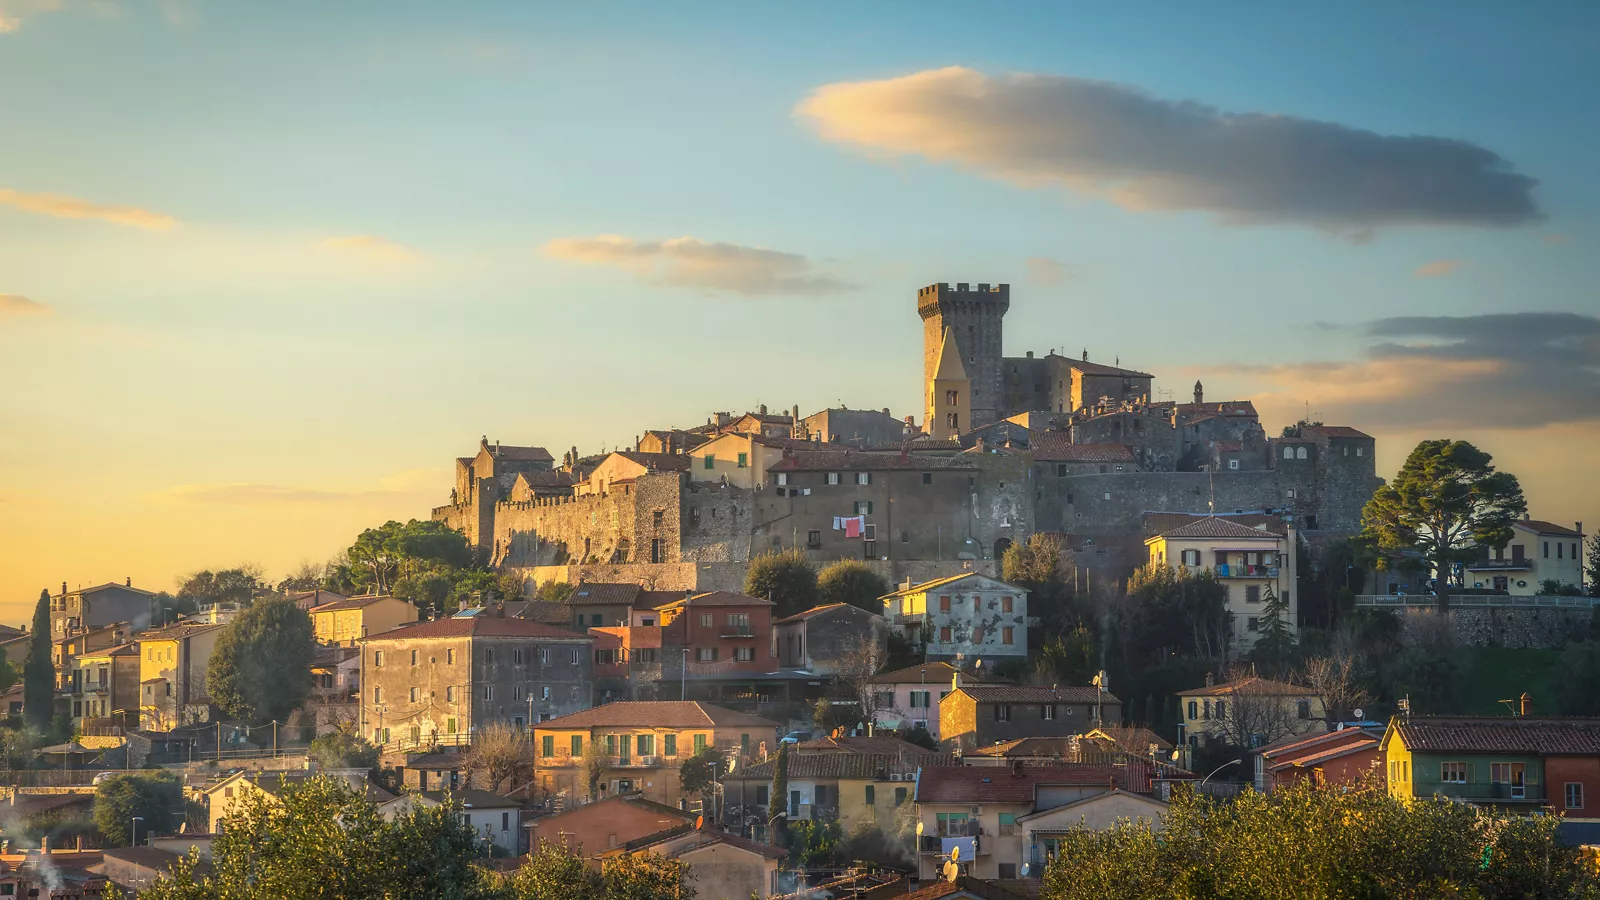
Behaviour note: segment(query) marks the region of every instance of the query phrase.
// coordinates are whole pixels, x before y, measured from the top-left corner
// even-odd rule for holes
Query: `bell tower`
[[[981,283],[976,285],[939,283],[918,290],[918,311],[924,325],[924,382],[925,418],[923,426],[930,434],[950,432],[944,399],[950,388],[945,384],[943,392],[935,389],[942,369],[946,382],[958,367],[969,384],[965,396],[956,395],[961,414],[954,432],[960,434],[1001,419],[1003,388],[1002,341],[1003,318],[1009,307],[1009,285]]]

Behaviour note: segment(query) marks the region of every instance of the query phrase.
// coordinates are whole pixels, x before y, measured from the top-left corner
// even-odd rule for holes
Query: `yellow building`
[[[574,493],[579,496],[608,494],[614,484],[629,483],[640,476],[662,472],[682,472],[688,469],[690,460],[686,455],[667,453],[647,453],[635,451],[618,451],[607,455],[589,474],[586,479],[574,485]]]
[[[918,768],[925,766],[953,764],[952,758],[916,748],[916,753],[791,752],[788,762],[789,797],[784,798],[789,820],[837,821],[847,836],[862,826],[892,833],[911,823],[913,796]],[[770,807],[770,788],[777,760],[737,769],[724,779],[723,826],[759,839],[766,840],[765,810]],[[762,822],[750,821],[730,811],[760,809]]]
[[[74,725],[113,725],[126,728],[137,728],[141,668],[139,646],[133,643],[125,643],[116,646],[80,654],[72,660],[72,682],[76,695],[73,700]]]
[[[543,794],[565,796],[569,805],[589,799],[590,785],[584,757],[593,745],[602,747],[606,761],[594,799],[636,791],[656,802],[675,807],[682,797],[678,767],[686,760],[708,746],[742,761],[759,758],[763,750],[775,752],[779,723],[755,716],[698,701],[616,702],[540,723],[534,727],[535,779]]]
[[[204,791],[209,812],[210,834],[221,834],[225,828],[224,820],[236,811],[251,794],[262,793],[276,801],[285,789],[303,786],[313,775],[306,772],[275,772],[250,770],[237,772]],[[341,777],[355,790],[375,805],[393,801],[396,796],[367,780],[363,774],[340,774],[333,777]]]
[[[209,720],[209,699],[206,687],[206,672],[212,652],[224,625],[180,623],[138,634],[140,691],[139,696],[140,728],[164,732],[179,726]]]
[[[314,608],[310,611],[318,644],[353,647],[361,638],[380,634],[418,621],[419,615],[415,606],[408,601],[386,595],[365,595],[336,600]]]
[[[699,482],[721,482],[724,478],[730,486],[751,489],[767,484],[767,468],[783,459],[787,449],[825,449],[832,446],[813,442],[797,441],[785,438],[775,438],[747,432],[728,432],[688,452],[692,460],[689,470],[691,480]]]
[[[1327,731],[1324,699],[1313,689],[1254,676],[1214,685],[1207,675],[1207,686],[1177,693],[1180,704],[1180,743],[1192,749],[1203,742],[1220,741],[1238,746],[1262,746],[1292,735]]]
[[[1232,649],[1241,654],[1254,647],[1267,601],[1274,595],[1288,606],[1281,618],[1292,633],[1297,630],[1296,559],[1294,530],[1265,524],[1254,528],[1218,516],[1196,516],[1189,522],[1145,539],[1149,565],[1176,567],[1194,575],[1209,569],[1224,587],[1228,611],[1232,618]]]
[[[957,342],[950,328],[945,328],[932,382],[928,388],[930,392],[929,406],[930,414],[924,424],[924,428],[933,440],[944,440],[958,438],[965,431],[974,427],[971,417],[971,382],[962,360]]]

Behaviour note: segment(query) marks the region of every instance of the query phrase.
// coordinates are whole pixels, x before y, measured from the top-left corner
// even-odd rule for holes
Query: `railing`
[[[1600,605],[1600,598],[1592,597],[1549,595],[1450,595],[1449,603],[1452,608],[1545,608],[1590,609]],[[1436,597],[1425,594],[1404,595],[1358,595],[1354,603],[1358,606],[1385,608],[1433,608],[1436,604]]]
[[[1223,564],[1218,564],[1213,571],[1218,578],[1277,578],[1279,574],[1279,567],[1273,566]]]
[[[1466,564],[1465,568],[1470,571],[1493,570],[1524,570],[1532,568],[1532,562],[1529,558],[1514,559],[1481,559]]]

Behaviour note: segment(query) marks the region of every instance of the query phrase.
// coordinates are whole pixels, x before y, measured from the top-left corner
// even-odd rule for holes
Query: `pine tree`
[[[43,734],[50,728],[54,715],[55,668],[51,655],[51,642],[50,593],[47,589],[42,591],[35,609],[29,643],[29,653],[24,666],[24,712],[26,725]]]
[[[1288,668],[1295,650],[1296,642],[1287,619],[1288,609],[1286,604],[1269,583],[1264,597],[1263,613],[1259,621],[1259,634],[1251,653],[1251,659],[1265,668],[1270,675],[1276,676]]]

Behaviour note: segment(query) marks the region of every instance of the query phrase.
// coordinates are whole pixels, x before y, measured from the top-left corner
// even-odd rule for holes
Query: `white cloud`
[[[661,241],[640,241],[617,235],[594,236],[551,240],[543,249],[545,254],[557,259],[622,268],[647,281],[670,286],[693,287],[751,296],[831,294],[851,289],[851,285],[817,269],[806,257],[792,253],[719,242],[708,242],[687,236]]]
[[[420,260],[420,254],[405,246],[380,237],[369,235],[352,235],[326,239],[319,244],[323,249],[365,260],[389,263],[408,263]]]
[[[1046,257],[1031,257],[1026,260],[1028,283],[1036,285],[1056,285],[1065,282],[1069,276],[1068,267],[1056,260]]]
[[[869,153],[953,163],[1026,187],[1051,186],[1105,197],[1130,210],[1203,210],[1230,224],[1279,223],[1311,226],[1362,239],[1378,227],[1408,225],[1515,226],[1542,218],[1531,193],[1538,182],[1516,172],[1497,154],[1466,141],[1440,137],[1384,135],[1340,124],[1277,114],[1226,112],[1197,102],[1159,99],[1133,87],[1095,80],[1038,74],[990,75],[951,66],[884,80],[836,83],[816,89],[795,111],[827,140],[856,145]]]
[[[179,223],[171,216],[134,207],[107,205],[67,196],[44,193],[27,193],[9,189],[0,189],[0,205],[6,205],[27,212],[60,218],[83,220],[99,220],[126,226],[150,230],[168,231]]]
[[[1429,262],[1419,266],[1412,272],[1415,277],[1430,278],[1445,277],[1453,274],[1465,266],[1465,261],[1450,259],[1443,259]]]

